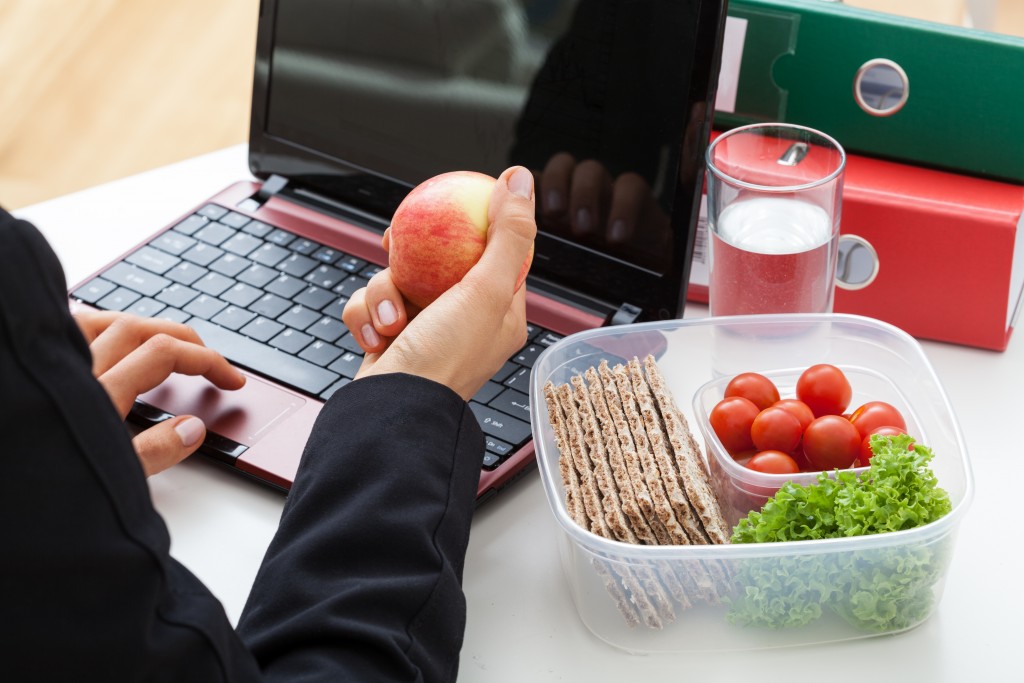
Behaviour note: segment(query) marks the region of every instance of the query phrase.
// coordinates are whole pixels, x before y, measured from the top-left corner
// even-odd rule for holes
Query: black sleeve
[[[89,351],[67,308],[66,287],[57,258],[35,228],[0,211],[0,426],[5,494],[0,500],[4,548],[0,571],[0,653],[12,680],[367,680],[445,680],[455,676],[466,616],[460,584],[483,438],[465,403],[445,387],[413,377],[391,376],[353,382],[328,402],[311,436],[295,485],[239,626],[248,648],[229,623],[220,604],[194,576],[170,557],[168,531],[154,507],[127,431],[99,383],[92,377]]]
[[[284,511],[281,526],[268,551],[239,624],[239,632],[251,648],[268,678],[275,680],[454,681],[465,624],[465,605],[461,581],[484,440],[471,410],[455,393],[440,385],[413,376],[388,375],[358,380],[334,395],[319,416]]]

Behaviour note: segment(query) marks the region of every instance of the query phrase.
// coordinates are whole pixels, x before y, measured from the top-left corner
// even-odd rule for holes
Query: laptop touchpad
[[[272,385],[259,378],[246,373],[247,381],[244,387],[235,391],[222,391],[203,378],[175,374],[158,387],[138,397],[141,401],[174,415],[189,414],[197,416],[203,420],[208,430],[248,446],[253,445],[273,428],[306,403],[304,398]]]

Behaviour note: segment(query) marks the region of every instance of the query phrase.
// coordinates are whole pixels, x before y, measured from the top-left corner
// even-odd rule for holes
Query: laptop
[[[249,145],[250,179],[225,188],[69,291],[74,304],[183,321],[249,376],[243,390],[222,393],[200,378],[176,376],[138,399],[130,419],[144,426],[184,413],[200,415],[210,431],[199,453],[233,471],[285,491],[291,486],[307,436],[324,401],[356,376],[363,353],[340,319],[346,299],[388,262],[380,240],[396,207],[412,187],[442,171],[473,170],[496,176],[512,164],[534,170],[539,231],[528,287],[529,340],[469,403],[485,434],[478,501],[486,501],[533,466],[528,389],[531,365],[544,349],[570,333],[599,326],[683,316],[725,16],[723,0],[352,0],[262,0],[260,8]]]

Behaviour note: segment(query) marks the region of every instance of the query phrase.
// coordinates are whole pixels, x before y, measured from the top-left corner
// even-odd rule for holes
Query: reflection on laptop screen
[[[624,303],[635,306],[643,319],[681,316],[688,273],[708,128],[708,105],[717,79],[718,39],[723,12],[720,0],[294,0],[277,4],[274,34],[269,45],[260,45],[251,142],[253,171],[260,175],[280,174],[316,193],[378,217],[383,226],[409,188],[437,173],[465,168],[496,175],[514,163],[531,168],[536,176],[539,234],[531,282],[556,293],[563,285],[613,310]]]

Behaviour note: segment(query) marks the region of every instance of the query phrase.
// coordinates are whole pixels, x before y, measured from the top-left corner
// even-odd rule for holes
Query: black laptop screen
[[[515,163],[532,169],[536,178],[539,235],[532,275],[535,282],[581,293],[611,309],[625,302],[639,307],[646,319],[681,315],[703,167],[724,9],[720,0],[291,0],[265,3],[261,17],[251,140],[251,165],[257,176],[284,175],[290,183],[377,217],[384,226],[408,189],[433,175],[458,168],[496,174]]]

